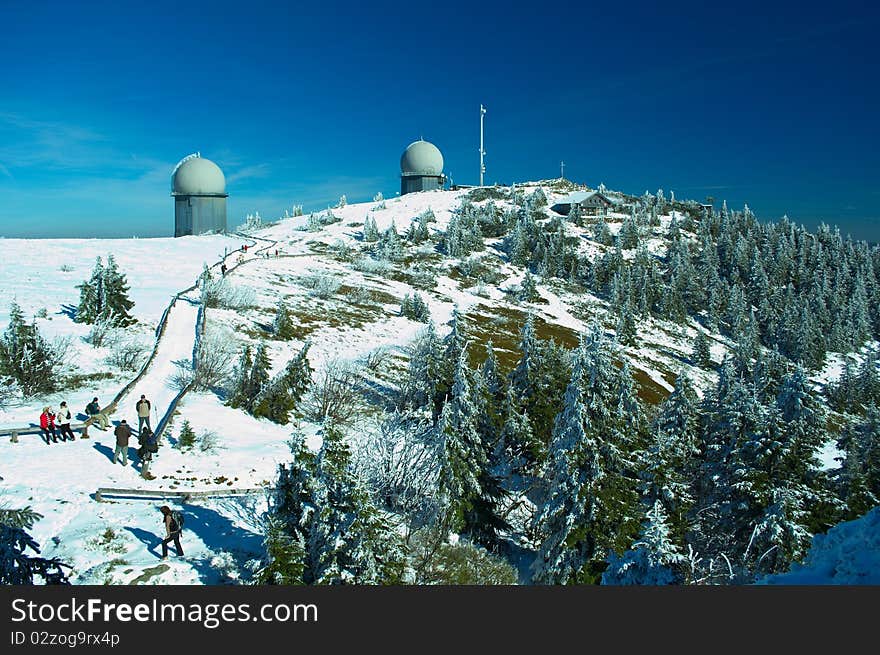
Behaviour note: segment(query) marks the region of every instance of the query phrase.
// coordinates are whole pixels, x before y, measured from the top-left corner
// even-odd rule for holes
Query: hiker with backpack
[[[68,440],[68,436],[71,441],[75,440],[75,436],[70,427],[72,415],[66,402],[62,401],[58,412],[56,416],[62,441]]]
[[[153,454],[158,452],[158,441],[156,435],[151,431],[149,427],[145,427],[140,433],[138,437],[139,447],[137,454],[141,461],[141,477],[145,479],[156,479],[149,471],[149,468],[152,461]]]
[[[44,436],[47,446],[50,442],[50,437],[53,444],[58,442],[54,420],[55,420],[55,414],[51,412],[51,407],[44,407],[43,411],[40,416],[40,429]]]
[[[163,521],[166,532],[166,538],[162,540],[162,560],[167,559],[168,555],[168,544],[173,541],[178,554],[181,558],[184,554],[180,542],[180,535],[184,521],[183,516],[179,511],[170,509],[167,505],[163,505],[160,510],[163,514]]]
[[[127,466],[128,460],[128,450],[129,440],[131,436],[131,430],[124,418],[113,432],[116,438],[116,445],[113,462],[115,464],[121,456],[121,462],[123,466]]]
[[[136,410],[138,418],[138,432],[140,433],[145,425],[151,429],[150,420],[151,402],[147,400],[144,394],[142,394],[139,401],[136,404]]]

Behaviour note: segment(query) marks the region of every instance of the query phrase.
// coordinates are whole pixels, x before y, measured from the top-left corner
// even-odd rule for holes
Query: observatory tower
[[[184,158],[178,163],[172,174],[172,194],[174,198],[175,216],[175,229],[174,236],[195,235],[208,232],[225,233],[227,228],[226,201],[227,197],[224,174],[215,163],[195,153]]]
[[[443,173],[444,160],[442,154],[434,144],[421,139],[410,144],[403,153],[400,160],[401,176],[401,195],[413,192],[440,189],[445,185],[446,177]]]

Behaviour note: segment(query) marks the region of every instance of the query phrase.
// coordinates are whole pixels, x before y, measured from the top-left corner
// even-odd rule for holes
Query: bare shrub
[[[302,279],[302,284],[311,290],[311,295],[324,299],[328,299],[335,295],[339,290],[341,286],[341,281],[335,277],[327,274],[315,274]]]
[[[142,365],[148,354],[150,348],[148,344],[135,337],[127,336],[123,336],[114,333],[111,339],[105,341],[111,350],[105,360],[107,364],[118,368],[124,371],[137,371]]]
[[[195,366],[191,377],[196,389],[203,390],[209,390],[221,386],[231,373],[238,348],[238,344],[230,332],[219,328],[212,327],[207,329],[199,341]]]
[[[207,454],[213,454],[220,450],[225,449],[220,443],[219,437],[216,432],[210,431],[204,431],[198,438],[197,446],[200,452]]]
[[[348,362],[337,360],[330,360],[316,378],[304,403],[305,410],[312,420],[317,422],[330,421],[338,425],[345,425],[351,422],[357,413],[360,398],[359,393],[359,383],[355,368]]]
[[[349,298],[352,303],[364,306],[371,306],[375,304],[372,292],[367,287],[360,286],[352,288],[349,294]]]
[[[392,267],[390,263],[386,260],[375,259],[368,256],[364,256],[355,261],[353,267],[358,271],[381,276],[386,274],[391,271]]]
[[[222,308],[236,310],[256,306],[256,294],[252,288],[232,284],[227,278],[216,278],[202,282],[202,303],[208,308]]]
[[[102,347],[106,341],[113,339],[115,327],[111,319],[105,316],[98,319],[91,327],[89,332],[84,338],[85,341],[95,347]]]
[[[384,346],[380,346],[367,353],[364,358],[364,365],[367,370],[376,373],[390,361],[391,357],[391,352],[389,348]]]
[[[418,515],[428,515],[436,512],[437,479],[439,468],[439,451],[431,439],[433,432],[431,422],[423,418],[416,419],[393,413],[390,417],[378,421],[373,429],[355,443],[354,464],[359,477],[364,481],[379,504],[389,510],[402,512],[411,517]]]

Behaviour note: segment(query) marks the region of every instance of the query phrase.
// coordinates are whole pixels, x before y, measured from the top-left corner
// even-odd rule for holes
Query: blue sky
[[[263,2],[197,2],[102,3],[1,0],[0,13],[0,237],[170,236],[174,231],[169,173],[180,158],[196,150],[219,164],[227,175],[230,226],[238,225],[249,211],[273,218],[296,203],[319,210],[345,194],[350,202],[370,199],[378,190],[391,197],[399,190],[398,161],[404,146],[423,135],[443,150],[447,174],[460,183],[478,182],[479,104],[486,104],[487,183],[558,177],[563,158],[569,179],[635,193],[661,188],[683,199],[713,197],[737,209],[747,202],[760,218],[775,219],[784,214],[811,226],[823,219],[857,238],[880,241],[880,86],[877,81],[879,11],[864,3],[722,3],[492,3],[313,3],[307,8]]]

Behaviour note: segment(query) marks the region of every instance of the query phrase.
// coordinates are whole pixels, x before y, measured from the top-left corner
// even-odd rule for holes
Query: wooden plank
[[[95,498],[100,502],[106,497],[115,497],[128,496],[138,498],[179,498],[183,499],[219,497],[234,495],[248,495],[265,492],[271,488],[265,487],[255,488],[205,490],[158,490],[136,489],[100,488],[96,491]]]

